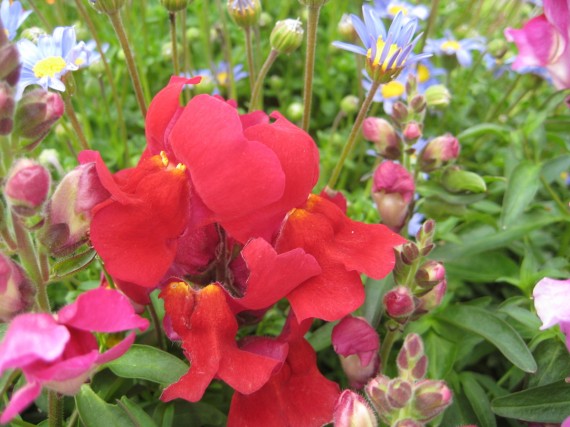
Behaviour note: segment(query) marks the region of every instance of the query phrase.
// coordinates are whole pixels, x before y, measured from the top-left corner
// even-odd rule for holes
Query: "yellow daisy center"
[[[460,43],[454,40],[450,40],[445,42],[441,45],[441,47],[442,49],[447,50],[456,51],[460,49]]]
[[[65,69],[66,65],[65,61],[62,57],[54,56],[39,60],[33,68],[34,75],[38,78],[49,77],[54,77]]]
[[[386,44],[380,36],[377,41],[376,52],[373,59],[372,56],[372,48],[368,49],[367,54],[367,58],[370,62],[372,59],[372,66],[375,67],[381,66],[382,70],[386,71],[391,60],[394,54],[398,51],[399,47],[395,44],[391,44],[387,55],[381,65],[380,60],[382,52]],[[400,65],[403,66],[404,62]]]
[[[422,83],[426,82],[430,77],[430,72],[429,70],[426,66],[419,64],[417,68],[417,73],[419,82]]]
[[[228,73],[226,72],[221,72],[217,74],[217,79],[219,83],[220,84],[224,86],[226,84],[228,77]]]
[[[388,8],[388,13],[395,16],[398,12],[402,12],[403,15],[407,15],[408,13],[408,12],[407,8],[403,6],[393,5]]]
[[[405,85],[400,82],[396,81],[392,81],[388,83],[383,85],[382,85],[380,90],[382,95],[385,99],[398,97],[404,94],[405,90]]]

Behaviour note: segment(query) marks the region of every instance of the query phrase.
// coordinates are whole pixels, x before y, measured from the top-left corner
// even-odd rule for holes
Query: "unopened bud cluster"
[[[0,135],[7,135],[11,133],[13,126],[13,117],[15,109],[15,101],[14,97],[15,87],[19,79],[21,68],[19,54],[16,46],[9,42],[7,35],[2,25],[2,21],[0,21]]]
[[[421,338],[416,334],[409,334],[406,338],[402,347],[397,357],[398,377],[392,379],[384,375],[380,375],[373,379],[366,385],[365,390],[374,408],[382,421],[392,426],[403,426],[408,427],[417,426],[422,427],[443,412],[452,402],[452,394],[444,381],[425,379],[428,363]]]

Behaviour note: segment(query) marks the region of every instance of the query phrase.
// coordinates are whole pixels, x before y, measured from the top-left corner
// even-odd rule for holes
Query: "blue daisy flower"
[[[464,67],[470,67],[472,63],[472,51],[483,51],[486,47],[486,41],[484,37],[476,37],[457,40],[450,31],[445,31],[445,37],[437,40],[427,40],[425,51],[441,56],[442,55],[455,55],[460,65]]]
[[[0,7],[0,19],[9,40],[13,40],[16,34],[17,30],[24,21],[33,11],[24,11],[20,2],[18,1],[10,2],[10,0],[2,0]]]
[[[412,19],[425,20],[429,15],[429,8],[424,5],[415,5],[405,1],[395,0],[374,0],[374,7],[380,17],[393,19],[400,11],[406,19]]]
[[[56,27],[51,35],[40,36],[36,44],[26,39],[18,41],[17,45],[22,63],[22,68],[17,90],[17,97],[20,97],[26,87],[35,84],[39,85],[46,89],[51,88],[58,91],[65,91],[65,85],[61,79],[67,72],[79,69],[77,63],[86,47],[83,42],[77,43],[74,27]]]
[[[403,13],[399,12],[394,19],[387,32],[380,17],[373,7],[366,5],[362,8],[364,21],[355,15],[351,15],[352,21],[356,31],[364,46],[363,47],[343,42],[335,41],[332,45],[366,57],[366,69],[372,79],[376,82],[386,83],[394,78],[407,66],[431,55],[426,53],[415,55],[411,54],[421,34],[414,38],[414,34],[417,28],[417,19],[412,19],[405,23]]]

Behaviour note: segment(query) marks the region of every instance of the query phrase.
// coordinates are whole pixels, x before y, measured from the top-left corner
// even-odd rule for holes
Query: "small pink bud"
[[[434,287],[427,293],[423,295],[419,298],[419,303],[415,314],[424,314],[430,312],[436,308],[439,307],[445,295],[447,287],[447,282],[444,280]]]
[[[27,159],[20,159],[14,165],[7,178],[5,189],[5,194],[11,208],[15,212],[20,215],[25,216],[33,215],[44,202],[49,191],[51,178],[49,172],[37,162]]]
[[[423,379],[425,377],[427,370],[427,358],[424,353],[424,348],[423,343],[419,335],[413,333],[406,336],[404,343],[396,359],[400,378],[406,379],[412,381]]]
[[[418,94],[411,99],[410,104],[411,109],[416,113],[421,113],[426,109],[427,105],[426,97],[424,95]]]
[[[346,390],[341,393],[334,408],[334,427],[351,427],[355,426],[362,427],[376,427],[378,424],[375,416],[372,410],[364,398],[358,394],[350,390]]]
[[[400,157],[401,149],[401,145],[400,138],[392,125],[387,120],[373,117],[369,117],[363,121],[362,131],[364,138],[374,143],[380,155],[389,159],[396,159]]]
[[[13,126],[13,117],[15,106],[15,102],[13,96],[13,88],[9,84],[4,81],[0,81],[0,135],[7,135],[11,133]]]
[[[459,155],[460,147],[458,140],[450,134],[446,134],[430,141],[426,146],[422,152],[420,162],[422,171],[426,172],[430,172],[440,168],[452,160],[456,159]]]
[[[413,391],[412,384],[409,382],[400,378],[395,378],[390,381],[388,385],[387,396],[389,402],[392,408],[396,409],[400,409],[405,407],[413,396]]]
[[[404,129],[403,134],[407,141],[414,142],[422,136],[422,125],[414,121],[407,123]]]
[[[64,104],[60,95],[56,93],[47,91],[43,89],[38,89],[25,93],[17,105],[14,122],[14,133],[21,138],[30,140],[25,147],[30,150],[34,148],[47,136],[52,126],[64,113]]]
[[[21,68],[19,52],[15,44],[7,43],[0,46],[0,81],[6,81],[11,86],[16,86],[17,82],[19,81]],[[1,29],[2,33],[5,30]]]
[[[41,241],[56,255],[63,255],[71,252],[86,241],[91,219],[91,208],[110,197],[108,191],[104,188],[99,180],[94,163],[87,163],[77,167],[66,175],[58,185],[49,202],[47,220],[41,234]]]
[[[389,416],[393,409],[388,399],[388,387],[391,380],[387,376],[379,375],[368,382],[365,388],[366,393],[381,419],[387,423],[389,420]]]
[[[418,270],[415,277],[417,285],[423,289],[427,290],[432,288],[444,281],[446,276],[444,267],[442,263],[435,261],[431,260],[424,263]]]
[[[409,111],[408,113],[408,109],[404,103],[400,101],[398,101],[394,104],[392,112],[392,117],[396,123],[401,123],[405,121],[408,117]]]
[[[444,381],[428,380],[424,380],[414,385],[414,397],[413,406],[415,419],[422,422],[429,422],[445,410],[452,402],[452,393]]]
[[[21,267],[0,252],[0,321],[4,322],[8,322],[16,315],[27,311],[32,307],[34,299],[34,289],[30,281]]]
[[[383,302],[386,309],[386,313],[391,317],[399,321],[405,321],[414,313],[416,305],[412,294],[409,288],[403,286],[399,286],[386,293],[383,299]]]

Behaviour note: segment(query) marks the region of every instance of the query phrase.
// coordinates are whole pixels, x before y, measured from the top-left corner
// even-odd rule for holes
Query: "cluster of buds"
[[[433,239],[435,224],[433,220],[428,220],[423,224],[416,237],[416,243],[409,242],[396,248],[396,263],[394,271],[394,278],[397,286],[386,293],[383,300],[387,315],[401,324],[422,315],[431,311],[440,305],[447,288],[444,265],[439,262],[431,260],[426,260],[426,256],[430,253],[434,246]]]
[[[381,374],[369,382],[365,388],[367,394],[381,420],[392,426],[422,427],[439,415],[452,403],[452,394],[444,381],[425,379],[428,362],[421,338],[416,334],[408,334],[397,357],[398,377],[393,379]]]
[[[21,66],[18,50],[15,45],[9,43],[8,37],[0,20],[0,135],[7,135],[11,133],[13,126],[13,118],[15,107],[15,102],[14,97],[15,87],[19,79]]]

